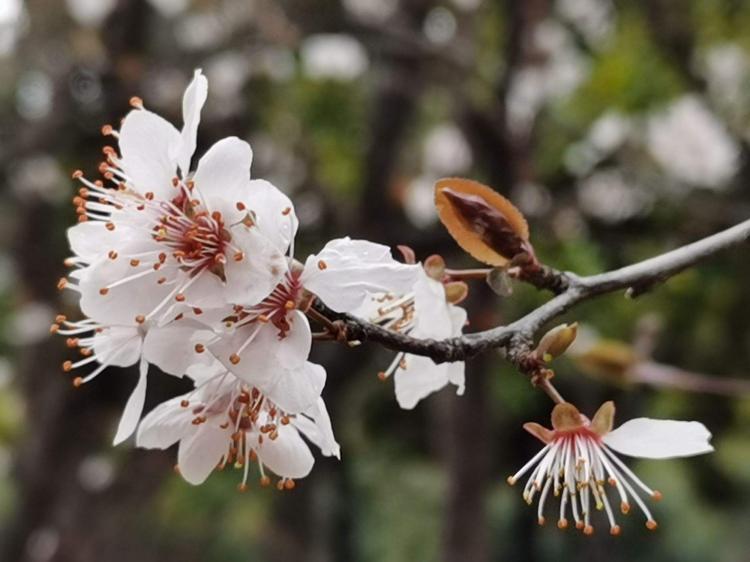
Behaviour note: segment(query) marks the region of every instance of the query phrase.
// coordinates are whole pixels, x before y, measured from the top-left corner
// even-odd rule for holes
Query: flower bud
[[[629,371],[638,361],[638,357],[631,346],[622,342],[611,340],[600,340],[584,351],[575,355],[574,359],[578,367],[587,374],[594,376],[610,377],[619,381],[623,380]]]
[[[428,276],[435,280],[440,281],[443,279],[446,265],[444,259],[439,255],[435,254],[428,257],[424,262],[423,268]]]
[[[469,287],[464,281],[454,281],[445,284],[444,289],[445,287],[446,300],[451,304],[456,305],[462,302],[468,295]]]
[[[546,361],[550,361],[554,358],[558,357],[564,353],[575,340],[577,333],[577,322],[570,324],[562,324],[548,331],[541,339],[535,351],[536,356]]]

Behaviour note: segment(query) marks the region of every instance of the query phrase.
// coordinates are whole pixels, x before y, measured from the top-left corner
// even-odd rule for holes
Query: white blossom
[[[415,337],[441,339],[460,336],[467,317],[465,309],[450,303],[443,283],[427,275],[421,267],[416,281],[408,292],[389,292],[373,294],[355,314],[389,329]],[[449,384],[455,385],[457,394],[461,395],[464,391],[464,361],[437,363],[427,357],[399,352],[385,370],[378,374],[383,381],[393,374],[397,401],[403,409],[412,409],[423,398]]]
[[[223,321],[224,329],[207,345],[214,355],[238,378],[258,388],[274,402],[292,413],[303,411],[316,401],[325,382],[325,370],[320,366],[307,361],[312,343],[311,329],[304,311],[310,306],[312,297],[319,298],[325,305],[337,312],[351,312],[360,307],[368,295],[394,287],[404,291],[414,283],[419,268],[394,261],[388,247],[366,241],[343,238],[331,241],[317,254],[309,256],[303,265],[292,267],[270,295],[256,306],[236,306],[232,315]]]
[[[646,518],[646,527],[652,531],[658,525],[640,494],[644,493],[656,501],[663,496],[642,482],[614,452],[634,457],[657,459],[693,456],[714,451],[709,442],[711,435],[702,423],[642,418],[631,420],[613,430],[614,402],[605,402],[590,421],[569,403],[557,404],[552,412],[552,431],[535,423],[527,423],[523,427],[546,445],[508,481],[512,485],[531,470],[522,494],[529,505],[539,493],[537,515],[540,526],[545,523],[544,508],[550,493],[560,500],[558,528],[568,528],[568,514],[572,513],[576,527],[589,535],[595,531],[590,519],[593,509],[605,511],[613,535],[619,535],[622,528],[616,523],[614,497],[619,498],[619,509],[622,514],[628,514],[631,508],[630,501],[634,500]],[[607,492],[606,483],[615,491]]]
[[[251,464],[256,463],[262,486],[270,484],[269,470],[281,478],[276,484],[279,489],[292,489],[295,479],[306,477],[312,468],[314,459],[302,436],[315,443],[326,456],[339,456],[339,447],[335,439],[324,403],[319,399],[304,412],[296,415],[289,414],[272,402],[257,389],[247,385],[225,371],[198,384],[194,391],[172,399],[158,406],[144,418],[139,427],[136,442],[139,447],[165,449],[178,442],[178,469],[184,479],[194,485],[201,484],[214,469],[232,466],[243,471],[239,490],[246,490]]]

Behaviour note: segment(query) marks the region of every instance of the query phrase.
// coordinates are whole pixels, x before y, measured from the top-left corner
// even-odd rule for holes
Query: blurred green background
[[[205,485],[194,489],[173,474],[174,453],[110,447],[119,413],[135,380],[133,372],[117,368],[75,392],[59,366],[67,354],[63,338],[48,338],[48,327],[57,311],[75,316],[75,302],[55,290],[66,252],[65,228],[73,223],[71,170],[79,168],[94,176],[103,140],[98,129],[126,114],[128,97],[140,94],[147,106],[179,124],[181,95],[195,68],[203,68],[211,83],[199,133],[199,154],[222,136],[238,135],[254,148],[253,176],[268,178],[293,197],[301,223],[299,256],[342,234],[413,246],[421,259],[439,251],[454,266],[473,267],[436,221],[431,200],[434,179],[455,174],[486,182],[510,198],[527,214],[537,252],[550,265],[584,274],[614,268],[697,239],[750,217],[750,2],[739,0],[322,0],[0,0],[0,561],[400,561],[581,560],[750,561],[750,399],[748,394],[750,270],[746,249],[723,255],[633,301],[611,294],[566,315],[584,325],[577,354],[556,361],[560,391],[589,415],[606,399],[616,399],[620,421],[642,415],[702,420],[713,432],[716,454],[695,459],[631,463],[645,481],[665,494],[654,510],[661,528],[649,534],[638,513],[625,518],[622,537],[609,538],[603,516],[593,538],[536,525],[536,515],[504,481],[539,448],[520,427],[524,421],[548,422],[550,403],[497,355],[485,355],[468,364],[466,396],[445,389],[408,413],[397,409],[391,384],[375,376],[392,355],[370,344],[353,351],[322,343],[314,352],[330,373],[324,393],[343,452],[341,461],[319,458],[313,473],[289,493],[258,488],[239,494],[234,471],[213,475]],[[467,302],[474,331],[517,318],[548,297],[524,286],[504,300],[478,285]],[[184,389],[182,380],[153,377],[147,407]]]

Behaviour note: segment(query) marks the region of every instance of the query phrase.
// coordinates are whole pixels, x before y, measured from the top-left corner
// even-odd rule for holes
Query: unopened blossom
[[[263,392],[270,399],[290,413],[302,412],[317,400],[325,382],[325,372],[322,367],[308,361],[312,340],[310,325],[305,313],[313,298],[318,298],[327,306],[337,312],[351,312],[360,307],[368,295],[393,287],[405,291],[414,284],[418,271],[416,266],[401,263],[394,260],[388,247],[366,241],[343,238],[330,241],[319,253],[308,257],[303,265],[294,264],[269,296],[254,306],[236,306],[232,315],[224,320],[224,331],[207,344],[209,349],[234,375]]]
[[[292,489],[295,480],[306,476],[312,468],[314,459],[302,436],[318,446],[324,455],[339,457],[339,447],[334,437],[326,408],[321,399],[316,400],[305,412],[294,415],[286,412],[257,389],[237,379],[225,370],[196,380],[196,390],[172,399],[158,406],[142,420],[135,441],[138,447],[165,449],[178,442],[178,470],[185,480],[194,485],[201,484],[214,470],[232,466],[243,471],[239,490],[246,490],[252,464],[256,463],[261,485],[269,485],[271,481],[268,470],[280,478],[277,483],[278,489]]]
[[[466,288],[462,282],[443,282],[443,265],[441,258],[435,268],[430,259],[424,268],[420,267],[416,281],[408,291],[399,293],[395,291],[374,294],[355,314],[384,327],[417,338],[443,339],[460,336],[467,319],[466,310],[454,304],[465,298]],[[449,384],[455,385],[457,394],[463,394],[465,378],[464,361],[436,363],[430,358],[400,351],[385,370],[378,374],[383,381],[393,374],[397,401],[403,409],[412,409],[423,398]]]
[[[65,284],[81,293],[80,306],[85,315],[105,324],[144,323],[153,319],[162,323],[170,317],[237,302],[254,305],[268,295],[285,274],[287,262],[285,255],[298,225],[290,200],[267,181],[249,179],[253,152],[247,143],[235,137],[224,138],[212,146],[200,160],[194,173],[189,170],[202,106],[207,96],[207,81],[198,70],[183,99],[184,126],[181,132],[157,115],[143,108],[141,100],[134,100],[135,109],[126,116],[118,132],[108,125],[104,131],[118,140],[119,154],[113,147],[105,147],[106,160],[99,168],[105,180],[88,181],[80,171],[73,175],[84,184],[74,201],[81,222],[67,233],[74,256],[68,263],[77,267]]]
[[[633,419],[613,430],[614,403],[610,401],[603,404],[590,421],[569,403],[557,404],[552,412],[552,430],[532,422],[524,425],[525,429],[546,445],[515,474],[507,478],[511,486],[530,471],[523,490],[523,498],[531,505],[538,494],[537,517],[540,525],[545,523],[544,509],[548,498],[552,495],[559,500],[558,528],[568,528],[571,513],[576,527],[589,536],[595,531],[590,518],[594,509],[606,512],[611,535],[619,535],[621,531],[615,515],[617,508],[623,514],[629,514],[632,500],[639,507],[646,519],[646,528],[656,530],[657,524],[642,495],[658,501],[663,495],[642,482],[615,453],[642,458],[661,459],[699,455],[714,451],[709,442],[711,435],[702,423],[644,418]]]

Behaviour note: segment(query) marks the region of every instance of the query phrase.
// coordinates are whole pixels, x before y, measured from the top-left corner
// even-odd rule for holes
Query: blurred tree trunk
[[[441,436],[441,452],[448,479],[448,485],[444,516],[444,527],[442,539],[442,561],[447,562],[482,562],[490,560],[490,550],[486,503],[491,452],[489,420],[486,387],[488,371],[491,361],[484,357],[475,360],[467,365],[465,394],[461,397],[453,395],[452,389],[445,391],[441,397],[436,433]]]

